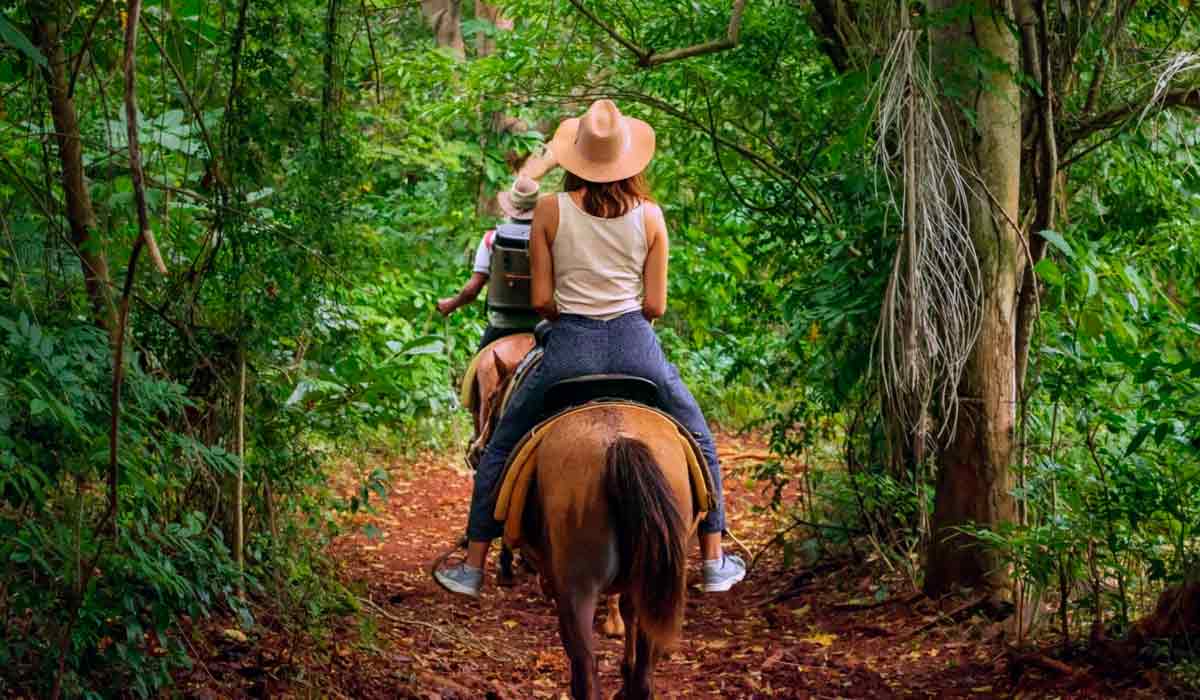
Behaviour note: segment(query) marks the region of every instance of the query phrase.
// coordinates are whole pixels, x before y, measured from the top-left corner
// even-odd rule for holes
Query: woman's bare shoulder
[[[546,194],[539,197],[534,210],[535,216],[539,214],[556,215],[558,210],[558,199],[557,194]]]
[[[660,205],[647,199],[644,203],[644,221],[648,229],[652,229],[656,233],[666,233],[666,224],[664,215]]]
[[[547,242],[552,243],[556,235],[559,222],[559,208],[557,195],[549,194],[540,197],[535,205],[534,214],[534,233],[536,234],[539,230],[544,232]]]

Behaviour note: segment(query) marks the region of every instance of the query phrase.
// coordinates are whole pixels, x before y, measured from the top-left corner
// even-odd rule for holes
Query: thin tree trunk
[[[335,114],[338,108],[340,100],[339,80],[337,58],[340,0],[328,0],[325,33],[324,69],[325,83],[323,87],[321,134],[321,142],[325,146],[332,136],[336,119]]]
[[[1018,86],[1009,70],[997,70],[982,74],[965,74],[973,69],[961,64],[963,42],[1013,67],[1019,66],[1017,41],[1006,26],[1005,5],[991,4],[992,17],[982,13],[966,21],[951,24],[933,33],[939,72],[982,82],[972,101],[977,115],[973,131],[960,119],[960,149],[979,179],[970,200],[971,234],[980,261],[982,292],[981,331],[959,386],[960,406],[954,434],[940,455],[930,548],[926,566],[925,589],[929,595],[942,595],[960,586],[1002,590],[1008,583],[998,556],[958,530],[965,526],[991,527],[1013,519],[1009,466],[1012,458],[1016,397],[1014,366],[1015,302],[1024,259],[1015,222],[1018,215],[1021,142]],[[934,11],[945,11],[956,4],[955,0],[937,0]]]
[[[149,225],[140,155],[136,100],[135,75],[136,42],[141,0],[129,0],[125,37],[124,72],[128,147],[138,215],[139,234],[133,243],[125,274],[112,341],[113,353],[113,371],[111,389],[108,481],[109,499],[109,516],[115,541],[117,532],[119,509],[119,435],[121,395],[125,369],[124,351],[130,301],[139,257],[143,247],[147,248],[161,271],[165,270]]]
[[[1034,221],[1027,240],[1029,260],[1022,278],[1017,318],[1015,375],[1022,403],[1025,397],[1025,383],[1033,324],[1037,316],[1040,297],[1040,283],[1033,268],[1046,254],[1046,240],[1038,233],[1055,227],[1055,204],[1060,181],[1066,175],[1058,173],[1058,149],[1055,129],[1054,102],[1055,96],[1051,63],[1045,0],[1026,0],[1017,7],[1021,15],[1022,33],[1026,37],[1027,62],[1036,65],[1035,77],[1041,84],[1041,95],[1038,99],[1038,149],[1033,181],[1036,210]]]
[[[512,20],[504,17],[501,9],[480,0],[475,0],[475,19],[487,19],[497,30],[508,31],[512,30],[514,25]],[[478,32],[476,40],[477,57],[487,57],[495,52],[496,44],[495,40],[482,32]]]
[[[450,49],[454,55],[461,59],[465,57],[465,46],[461,26],[461,0],[421,0],[422,12],[433,29],[437,46]]]
[[[161,255],[152,229],[150,225],[145,190],[145,179],[141,157],[136,94],[136,76],[135,69],[137,38],[142,0],[129,0],[125,30],[124,81],[124,98],[126,109],[127,136],[131,176],[134,192],[139,234],[151,259],[161,274],[166,275],[167,269]]]
[[[238,458],[238,467],[235,496],[235,540],[236,560],[239,574],[238,593],[240,598],[245,598],[244,579],[244,483],[245,449],[245,414],[246,368],[245,350],[244,345],[239,351],[239,380],[236,399],[236,451]]]
[[[96,231],[96,221],[82,162],[82,146],[76,110],[69,92],[68,60],[61,40],[59,22],[61,7],[55,2],[37,2],[32,8],[34,38],[50,66],[43,70],[62,170],[61,176],[72,243],[80,259],[86,293],[91,306],[93,321],[113,334],[117,321],[111,295],[109,269],[101,240]]]
[[[382,104],[381,69],[375,43],[371,24],[372,18],[367,11],[365,0],[363,0],[362,9],[362,16],[368,40],[368,45],[372,58],[375,92],[377,105]]]

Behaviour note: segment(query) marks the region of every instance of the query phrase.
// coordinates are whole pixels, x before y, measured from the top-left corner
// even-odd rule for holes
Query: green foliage
[[[1029,523],[988,536],[1027,580],[1040,587],[1056,585],[1059,577],[1086,579],[1091,585],[1090,600],[1083,601],[1094,614],[1113,610],[1118,624],[1129,624],[1133,611],[1145,609],[1160,586],[1195,577],[1200,559],[1194,532],[1200,517],[1200,378],[1200,318],[1197,314],[1197,242],[1190,229],[1193,193],[1200,188],[1200,173],[1147,159],[1138,152],[1140,136],[1128,137],[1088,169],[1110,175],[1094,179],[1079,193],[1081,217],[1064,233],[1044,232],[1056,251],[1038,270],[1045,281],[1043,342],[1037,352],[1034,381],[1045,397],[1031,403],[1028,420],[1030,450],[1022,496],[1032,516]],[[1169,126],[1165,143],[1189,133]],[[1132,156],[1143,167],[1121,169]]]
[[[107,337],[92,326],[78,323],[47,326],[33,321],[25,313],[6,307],[0,310],[0,489],[4,502],[0,509],[0,588],[6,593],[0,608],[0,628],[6,643],[0,646],[0,658],[13,689],[45,694],[55,677],[58,658],[65,657],[64,687],[72,696],[88,689],[109,693],[128,688],[145,698],[170,681],[169,671],[189,658],[175,635],[181,613],[198,618],[227,603],[238,574],[212,517],[177,499],[201,474],[228,475],[235,467],[229,454],[171,430],[170,425],[190,407],[182,386],[150,376],[134,361],[128,370],[124,416],[120,429],[122,510],[116,522],[116,536],[95,527],[106,507],[94,485],[107,466],[109,368]]]

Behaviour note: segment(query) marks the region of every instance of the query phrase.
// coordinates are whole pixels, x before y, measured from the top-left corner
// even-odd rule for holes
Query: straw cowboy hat
[[[652,159],[655,149],[655,132],[645,121],[623,116],[612,100],[602,99],[593,103],[582,117],[563,120],[549,146],[560,165],[566,170],[585,180],[600,183],[619,181],[641,173]]]
[[[540,188],[539,183],[528,177],[520,176],[514,182],[509,191],[500,192],[497,196],[498,204],[505,215],[511,218],[524,220],[533,218],[533,211],[537,202]]]

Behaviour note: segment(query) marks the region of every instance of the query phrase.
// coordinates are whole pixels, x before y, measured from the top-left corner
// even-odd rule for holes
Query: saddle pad
[[[503,336],[487,345],[474,356],[468,366],[460,385],[459,404],[470,413],[475,410],[476,393],[474,389],[478,365],[485,353],[491,351],[496,344],[513,336]]]
[[[516,447],[505,466],[496,500],[494,518],[504,523],[504,541],[511,547],[518,547],[522,541],[521,528],[524,508],[536,468],[535,452],[542,439],[556,423],[566,416],[615,405],[625,408],[653,413],[666,419],[676,426],[678,437],[687,456],[694,509],[698,512],[710,510],[715,505],[710,475],[702,453],[693,436],[669,414],[641,404],[625,401],[595,401],[560,413],[544,421],[527,434]]]

